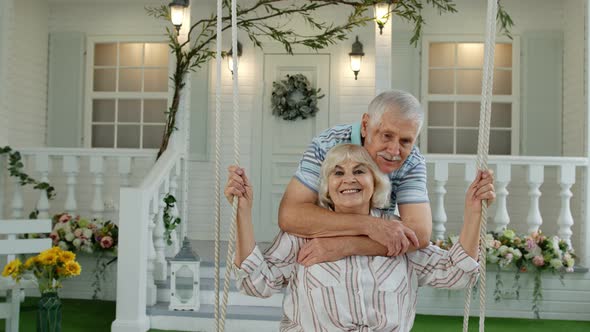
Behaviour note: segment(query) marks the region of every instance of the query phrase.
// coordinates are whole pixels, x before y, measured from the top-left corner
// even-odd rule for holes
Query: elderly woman
[[[283,304],[284,316],[280,325],[280,331],[410,331],[413,325],[418,287],[426,285],[439,288],[465,288],[478,276],[477,258],[480,226],[481,201],[494,199],[495,195],[490,174],[479,173],[467,192],[465,201],[464,222],[459,241],[448,251],[432,246],[396,257],[368,256],[351,256],[336,261],[320,263],[306,267],[297,263],[298,251],[309,240],[281,232],[263,255],[255,242],[251,217],[252,199],[252,187],[243,170],[231,167],[225,194],[230,202],[234,195],[239,197],[235,265],[238,277],[238,286],[242,292],[255,297],[268,297],[287,288]],[[390,184],[364,148],[350,144],[342,144],[331,149],[322,165],[319,204],[336,212],[379,216],[397,222],[394,216],[384,214],[379,208],[383,208],[389,202]],[[236,183],[245,184],[246,192],[239,191]]]

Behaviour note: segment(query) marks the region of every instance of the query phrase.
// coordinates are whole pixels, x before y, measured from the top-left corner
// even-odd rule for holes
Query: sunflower
[[[40,263],[47,266],[53,265],[57,264],[58,254],[49,250],[42,253],[38,256],[38,259]]]
[[[80,274],[81,272],[81,268],[79,264],[77,262],[73,261],[70,261],[65,264],[66,275],[69,276],[76,276]]]
[[[37,264],[37,256],[33,256],[33,257],[28,258],[25,262],[23,266],[26,269],[30,269],[36,262]]]
[[[59,258],[60,262],[65,263],[75,260],[76,256],[75,254],[70,251],[61,251]]]
[[[6,277],[11,276],[11,277],[16,279],[19,273],[19,271],[22,265],[22,262],[17,258],[6,265],[2,273],[2,276]]]

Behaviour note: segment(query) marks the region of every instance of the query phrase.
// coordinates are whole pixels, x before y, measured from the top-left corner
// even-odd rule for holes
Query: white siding
[[[47,87],[47,61],[48,43],[47,26],[48,6],[46,1],[36,0],[24,0],[22,1],[14,1],[13,7],[7,6],[9,19],[5,53],[7,70],[0,87],[6,94],[1,108],[2,124],[2,131],[12,146],[43,146],[45,142]]]

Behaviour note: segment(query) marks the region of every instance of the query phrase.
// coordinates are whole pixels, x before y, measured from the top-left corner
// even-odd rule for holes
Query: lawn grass
[[[110,326],[115,317],[115,303],[110,301],[96,301],[63,299],[63,311],[62,332],[110,332]],[[566,331],[571,332],[590,332],[590,321],[541,320],[497,318],[487,317],[486,322],[486,332],[521,332],[525,331],[544,332]],[[454,332],[461,331],[462,325],[462,317],[417,315],[412,332]],[[20,332],[34,332],[36,328],[36,305],[39,298],[27,298],[21,306],[20,327]],[[470,319],[470,331],[478,331],[478,317]],[[0,331],[5,331],[3,320],[0,325]],[[150,330],[150,332],[164,332],[161,330]]]

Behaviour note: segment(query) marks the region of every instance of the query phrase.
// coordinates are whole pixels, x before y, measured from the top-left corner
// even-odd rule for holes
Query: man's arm
[[[429,245],[432,231],[432,215],[430,205],[429,203],[417,203],[415,204],[399,204],[398,208],[402,222],[406,226],[414,231],[419,241],[419,248],[415,248],[410,247],[409,251],[427,247]]]
[[[311,238],[347,236],[367,236],[374,241],[388,249],[387,254],[391,256],[406,250],[410,244],[418,246],[418,241],[413,231],[401,223],[393,222],[371,216],[336,213],[323,208],[316,205],[318,195],[294,177],[288,185],[282,199],[279,209],[279,225],[282,230],[297,236]],[[382,255],[382,248],[374,244],[367,248],[367,239],[360,239],[356,245],[360,246],[359,252],[353,254],[363,254],[367,255],[369,251],[374,255]]]

